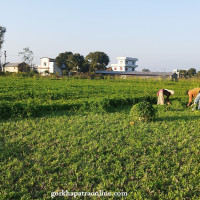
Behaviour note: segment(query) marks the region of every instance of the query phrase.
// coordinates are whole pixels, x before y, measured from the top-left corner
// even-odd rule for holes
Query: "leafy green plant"
[[[171,105],[157,105],[153,107],[156,109],[156,112],[161,113],[168,111],[171,109]]]
[[[173,102],[171,106],[172,109],[185,109],[186,105],[186,103],[182,102],[181,101],[181,100],[176,101],[178,100],[174,101]]]
[[[143,101],[141,102],[140,102],[134,105],[131,109],[130,113],[130,117],[131,121],[136,122],[150,121],[154,119],[155,117],[155,110],[153,106],[148,102],[144,101]]]

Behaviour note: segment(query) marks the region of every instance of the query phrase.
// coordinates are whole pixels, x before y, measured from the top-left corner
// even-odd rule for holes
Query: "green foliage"
[[[65,65],[65,70],[67,71],[63,74],[66,75],[68,71],[74,72],[87,72],[89,71],[89,67],[87,62],[86,64],[84,57],[78,53],[73,54],[72,52],[67,52],[63,53],[60,53],[56,58],[56,64],[61,67],[63,65]]]
[[[194,76],[196,73],[196,69],[195,68],[191,68],[188,70],[179,70],[179,73],[180,77],[190,77],[190,78]]]
[[[90,71],[102,70],[106,70],[105,69],[109,62],[109,58],[108,55],[103,52],[95,51],[97,52],[91,52],[85,57],[87,58],[85,58],[88,63],[90,63],[91,67],[90,65]]]
[[[90,64],[86,62],[84,63],[83,64],[81,70],[81,72],[89,72],[90,66]]]
[[[157,113],[164,113],[170,110],[171,110],[171,106],[169,105],[157,105],[153,107],[155,108]]]
[[[179,73],[180,77],[186,77],[188,74],[187,70],[179,70]]]
[[[173,104],[170,106],[174,109],[179,109],[182,110],[180,109],[185,109],[186,105],[186,102],[182,102],[180,98],[179,100],[173,101]]]
[[[143,101],[141,102],[140,102],[136,104],[131,108],[130,115],[130,120],[133,122],[137,122],[150,121],[154,119],[155,117],[155,110],[153,106],[148,102]]]
[[[144,69],[143,67],[142,72],[150,72],[150,70],[145,68]]]
[[[75,54],[71,54],[69,57],[69,64],[71,71],[80,72],[85,71],[85,66],[83,66],[85,62],[85,60],[83,56],[77,53]]]
[[[1,50],[3,42],[4,42],[4,35],[6,31],[6,28],[1,26],[0,27],[0,50]]]
[[[31,117],[42,116],[44,112],[56,111],[66,110],[64,111],[77,110],[94,110],[109,111],[117,107],[129,105],[133,105],[141,101],[148,101],[152,103],[156,103],[156,96],[144,95],[143,93],[135,94],[133,95],[129,87],[124,85],[122,81],[122,87],[120,82],[118,83],[121,88],[120,95],[118,92],[119,89],[116,88],[117,81],[113,82],[112,80],[107,80],[109,87],[105,85],[105,81],[100,79],[95,85],[93,81],[95,80],[59,79],[52,79],[48,78],[36,79],[38,75],[33,75],[35,79],[29,79],[25,78],[28,74],[18,73],[19,77],[23,77],[24,78],[6,77],[1,81],[3,88],[2,93],[0,93],[1,102],[4,106],[6,104],[10,107],[10,111],[2,110],[2,119],[7,119],[11,117]],[[19,108],[21,109],[15,108],[18,104],[22,107]]]
[[[20,72],[30,72],[30,66],[24,62],[20,64],[19,65],[18,69],[19,71]]]
[[[74,54],[71,52],[63,52],[65,53],[60,53],[56,58],[56,64],[60,67],[64,64],[66,68],[67,71],[70,71],[71,69],[70,65],[70,61],[69,57]]]
[[[188,73],[189,77],[193,77],[196,73],[196,69],[194,68],[190,68],[188,71]]]
[[[51,192],[66,190],[70,192],[95,192],[100,190],[110,192],[127,192],[128,197],[119,197],[119,199],[200,199],[199,186],[199,167],[200,163],[199,156],[200,149],[199,142],[199,121],[200,111],[192,112],[185,107],[189,97],[184,92],[189,88],[199,87],[200,81],[181,80],[178,82],[146,80],[139,79],[129,80],[101,79],[97,80],[66,78],[62,79],[37,77],[31,78],[10,76],[0,78],[0,169],[3,174],[0,178],[0,192],[2,200],[13,199],[51,199]],[[151,103],[157,111],[155,120],[148,123],[139,123],[135,126],[130,124],[130,111],[133,106],[139,107],[139,111]],[[157,91],[161,88],[174,88],[176,94],[169,98],[173,105],[167,106],[156,105]],[[116,197],[101,197],[101,199],[116,199]],[[86,199],[96,199],[96,197],[82,197]]]
[[[172,111],[178,111],[178,110],[180,111],[185,109],[186,107],[187,102],[186,101],[184,102],[180,101],[182,100],[181,99],[177,100],[173,101],[174,102],[170,105],[156,105],[155,108],[157,111],[157,112],[162,113],[164,113],[171,110]]]

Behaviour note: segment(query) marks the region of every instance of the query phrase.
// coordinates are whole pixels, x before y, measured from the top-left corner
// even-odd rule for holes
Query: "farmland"
[[[66,190],[73,192],[95,192],[99,191],[116,192],[127,192],[127,197],[100,197],[103,199],[200,199],[200,127],[200,111],[193,111],[185,106],[189,98],[185,94],[186,90],[200,86],[200,81],[194,80],[186,80],[177,82],[136,79],[129,80],[107,79],[92,80],[86,79],[56,79],[44,78],[0,77],[0,169],[1,173],[0,180],[0,193],[1,199],[51,199],[51,192]],[[162,88],[173,89],[176,93],[170,97],[171,106],[160,108],[154,121],[130,125],[129,114],[133,105],[144,100],[150,102],[157,110],[156,101],[156,92]],[[82,197],[75,199],[99,199],[96,197]],[[55,199],[62,199],[62,197],[55,197]]]

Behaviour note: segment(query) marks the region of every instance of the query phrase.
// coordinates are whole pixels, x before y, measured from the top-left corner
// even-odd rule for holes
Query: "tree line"
[[[197,74],[197,72],[195,68],[191,68],[187,70],[178,70],[179,74],[180,77],[189,78],[193,77],[197,75],[198,77],[200,74],[200,70]]]
[[[97,70],[105,70],[106,68],[106,67],[110,61],[109,57],[106,53],[98,51],[94,52],[90,52],[85,58],[83,55],[81,55],[78,53],[73,54],[72,52],[68,52],[60,53],[56,58],[56,64],[60,67],[65,66],[65,69],[68,73],[69,71],[74,72],[93,72]]]
[[[92,52],[90,53],[85,57],[78,53],[73,54],[72,52],[67,52],[61,53],[55,58],[57,66],[61,67],[64,66],[62,71],[67,73],[70,72],[93,72],[97,70],[105,70],[109,62],[109,58],[108,55],[103,52],[97,51],[96,52]],[[19,52],[19,56],[22,56],[22,60],[30,66],[32,65],[33,55],[33,51],[32,51],[27,47],[28,48],[24,48],[22,52]]]

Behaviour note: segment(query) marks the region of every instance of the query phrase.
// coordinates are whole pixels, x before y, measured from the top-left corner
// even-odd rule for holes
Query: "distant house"
[[[30,66],[28,65],[24,62],[20,63],[7,63],[3,65],[2,70],[4,72],[29,72],[30,70]]]
[[[126,71],[130,72],[131,71],[135,71],[135,68],[139,66],[137,64],[136,66],[136,61],[138,61],[138,59],[137,58],[127,57],[117,57],[118,63],[116,64],[112,64],[111,63],[110,68],[112,68],[112,71],[121,71],[125,72]]]
[[[51,73],[62,75],[62,71],[63,67],[60,67],[56,65],[56,63],[55,59],[50,58],[46,57],[42,57],[44,58],[40,58],[40,65],[39,65],[36,67],[33,68],[43,75],[45,75]]]
[[[97,71],[94,73],[99,74],[106,75],[117,76],[121,76],[122,78],[133,77],[150,78],[156,78],[169,79],[177,81],[178,77],[178,74],[173,72],[141,72],[131,71],[133,72],[126,71],[122,72],[118,71]]]

